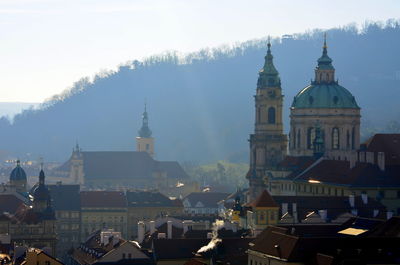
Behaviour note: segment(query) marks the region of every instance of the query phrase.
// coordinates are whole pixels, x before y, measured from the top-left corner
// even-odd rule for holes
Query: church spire
[[[276,87],[280,86],[280,81],[279,74],[273,63],[273,56],[271,50],[271,46],[270,37],[268,37],[267,49],[267,53],[265,57],[265,62],[263,67],[260,71],[259,73],[259,77],[257,85],[257,88],[261,89],[269,87]]]
[[[149,127],[148,124],[148,118],[147,107],[147,103],[145,103],[144,107],[144,111],[142,117],[142,126],[140,130],[138,131],[139,135],[139,137],[148,138],[150,138],[152,134],[152,132]]]
[[[333,83],[334,81],[335,68],[333,67],[332,62],[333,61],[328,55],[328,48],[326,38],[326,32],[324,35],[324,41],[322,55],[317,61],[318,63],[317,67],[315,69],[315,81],[313,81],[317,84],[325,83],[326,84]]]

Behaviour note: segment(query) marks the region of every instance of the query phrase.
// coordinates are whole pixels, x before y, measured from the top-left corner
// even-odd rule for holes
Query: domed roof
[[[303,89],[295,96],[291,107],[294,108],[355,108],[359,108],[354,96],[345,88],[341,86],[336,83],[326,84],[320,83],[322,84],[312,84],[308,86]]]
[[[315,80],[311,82],[311,84],[303,89],[295,96],[291,108],[346,108],[359,109],[354,96],[345,88],[339,85],[337,81],[334,80],[335,69],[332,64],[332,59],[327,55],[326,34],[325,37],[322,56],[318,60],[318,64],[315,70]]]
[[[27,179],[26,174],[22,167],[20,166],[20,162],[18,159],[17,164],[17,166],[13,169],[10,175],[10,181],[15,181],[24,180],[26,181]]]
[[[34,202],[35,201],[46,201],[50,199],[50,196],[49,191],[45,185],[44,184],[44,178],[45,178],[43,169],[42,171],[41,169],[39,176],[39,185],[37,185],[33,191]]]

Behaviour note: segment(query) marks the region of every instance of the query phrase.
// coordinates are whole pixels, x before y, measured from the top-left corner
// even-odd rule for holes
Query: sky
[[[340,0],[332,1],[310,0],[281,0],[277,1],[263,0],[197,0],[57,0],[0,0],[0,102],[41,102],[60,92],[71,87],[75,81],[87,76],[91,77],[99,71],[116,69],[119,65],[135,59],[140,60],[149,56],[171,50],[186,53],[208,47],[216,47],[226,44],[230,45],[252,39],[264,38],[268,35],[278,37],[284,34],[300,33],[315,28],[326,29],[354,23],[361,25],[366,21],[384,21],[390,18],[400,19],[400,0]]]

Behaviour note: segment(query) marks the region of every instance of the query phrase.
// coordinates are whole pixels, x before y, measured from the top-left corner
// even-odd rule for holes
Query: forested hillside
[[[190,54],[183,58],[170,53],[149,58],[142,62],[134,60],[130,63],[122,66],[116,72],[100,73],[92,80],[85,78],[75,83],[71,89],[45,103],[37,110],[27,110],[16,116],[12,122],[5,118],[0,119],[0,150],[7,150],[22,158],[28,152],[38,157],[43,156],[48,161],[62,160],[69,156],[77,139],[84,150],[134,150],[136,133],[140,127],[144,101],[147,100],[151,128],[155,137],[157,158],[164,160],[195,161],[212,161],[222,159],[247,162],[248,136],[253,127],[253,101],[259,69],[263,66],[266,49],[266,39],[245,42],[234,47],[223,47]],[[365,26],[361,31],[352,26],[328,30],[328,52],[336,69],[340,84],[353,93],[362,109],[364,137],[378,130],[399,131],[400,101],[400,27],[398,22],[390,21],[385,25],[371,24]],[[288,130],[289,107],[295,94],[312,80],[317,58],[321,55],[323,38],[322,31],[316,31],[294,35],[293,39],[281,40],[273,39],[272,48],[275,64],[280,73],[285,99],[285,129]]]

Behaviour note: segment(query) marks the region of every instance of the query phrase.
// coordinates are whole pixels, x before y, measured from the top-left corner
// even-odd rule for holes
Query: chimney
[[[326,223],[327,219],[327,210],[325,209],[323,210],[318,210],[318,214],[320,215],[321,219],[325,221]]]
[[[206,220],[205,223],[205,228],[206,230],[210,229],[210,221]]]
[[[356,209],[352,209],[351,212],[352,215],[357,216],[358,214],[358,210]]]
[[[351,208],[354,208],[355,206],[355,199],[354,195],[349,195],[349,203]]]
[[[183,229],[183,234],[185,234],[189,229],[190,224],[191,226],[192,221],[186,220],[185,219],[182,223]]]
[[[211,239],[213,236],[212,232],[208,232],[207,235],[207,239]]]
[[[173,221],[169,220],[167,222],[167,233],[168,239],[172,239],[172,222]]]
[[[281,210],[281,216],[282,216],[288,212],[288,203],[282,203]]]
[[[366,152],[366,161],[367,163],[374,164],[374,153],[372,152]]]
[[[355,153],[351,153],[349,157],[350,169],[354,168],[356,164],[357,158],[357,154]]]
[[[379,210],[378,209],[374,209],[373,212],[373,217],[377,217],[379,213]]]
[[[155,233],[155,221],[150,221],[149,223],[150,229],[150,233],[151,235]]]
[[[388,211],[386,214],[386,216],[387,220],[391,219],[393,216],[393,212],[392,211]]]
[[[143,221],[139,221],[138,224],[138,242],[139,244],[143,242],[144,238],[145,230],[145,223]]]
[[[368,203],[368,195],[365,193],[361,193],[361,197],[364,205],[367,205]]]
[[[297,208],[297,203],[292,203],[292,214],[294,221],[294,223],[298,223],[298,219]]]
[[[385,157],[384,152],[378,152],[377,157],[377,163],[380,170],[383,171],[385,170]]]
[[[236,223],[235,222],[231,222],[231,225],[233,233],[237,233],[238,228]]]
[[[363,152],[359,152],[359,162],[363,162],[361,163],[365,162],[365,154],[367,153]]]

